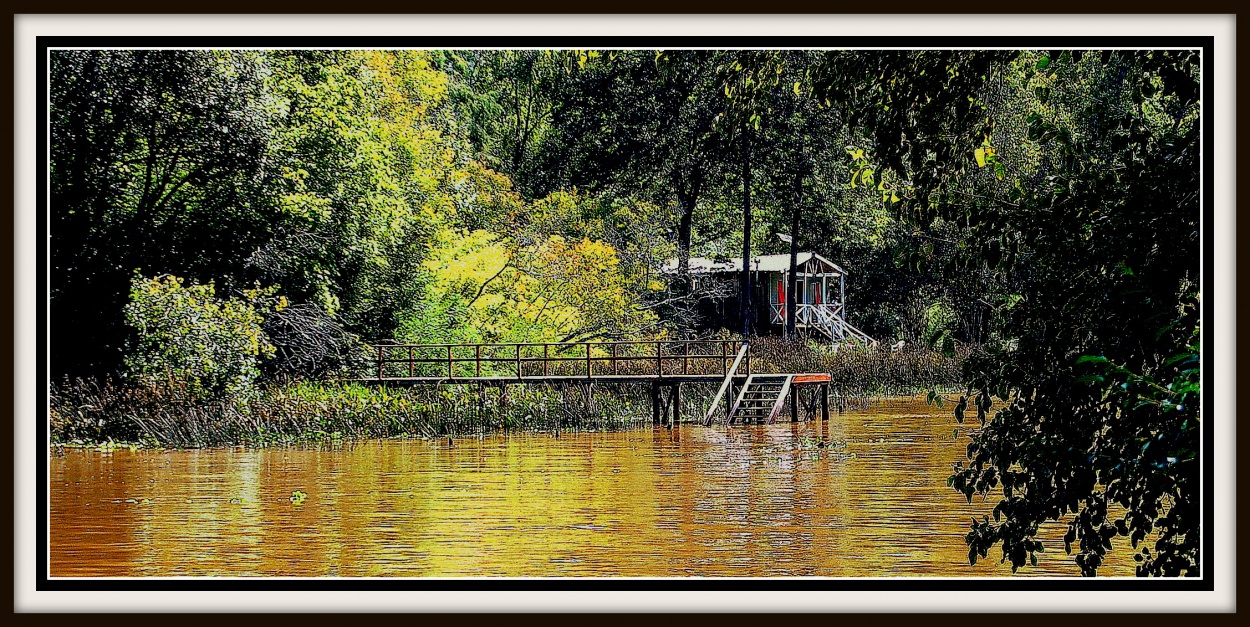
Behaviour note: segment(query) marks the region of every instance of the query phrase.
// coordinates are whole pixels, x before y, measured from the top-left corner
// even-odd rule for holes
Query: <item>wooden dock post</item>
[[[829,384],[826,383],[821,385],[821,418],[822,422],[827,422],[829,419],[828,407],[829,403]]]
[[[651,387],[652,407],[653,426],[659,426],[660,422],[660,406],[659,383],[652,383]]]
[[[793,386],[790,390],[790,406],[791,422],[796,424],[799,420],[798,396],[800,388],[799,386]]]
[[[672,417],[671,426],[676,428],[680,420],[681,394],[681,383],[679,382],[672,386]]]

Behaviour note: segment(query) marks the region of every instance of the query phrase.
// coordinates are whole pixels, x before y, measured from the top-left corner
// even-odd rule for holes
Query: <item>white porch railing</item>
[[[876,346],[878,342],[846,321],[844,315],[844,307],[842,303],[823,304],[799,303],[796,305],[795,324],[817,329],[836,343],[845,343],[850,342]],[[770,309],[771,322],[775,324],[785,324],[786,307],[784,303],[772,303]]]

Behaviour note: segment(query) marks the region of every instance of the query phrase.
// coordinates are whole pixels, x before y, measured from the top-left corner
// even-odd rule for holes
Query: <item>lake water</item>
[[[449,441],[367,441],[326,449],[225,449],[182,451],[69,451],[50,460],[51,576],[835,576],[1012,576],[998,549],[971,567],[963,540],[971,516],[988,513],[995,501],[969,503],[944,483],[967,444],[966,427],[955,424],[949,410],[927,406],[922,399],[898,399],[832,416],[830,421],[726,428],[698,426],[610,433],[524,434]],[[1042,528],[1047,551],[1020,575],[1078,576],[1079,571],[1063,549],[1061,524]],[[1132,555],[1121,538],[1099,576],[1133,575]]]

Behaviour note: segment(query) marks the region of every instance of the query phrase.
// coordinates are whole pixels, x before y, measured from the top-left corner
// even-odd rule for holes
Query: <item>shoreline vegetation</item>
[[[245,397],[206,400],[187,393],[176,383],[142,386],[110,380],[80,379],[55,386],[51,389],[50,420],[52,446],[124,446],[150,448],[190,448],[316,444],[365,439],[470,437],[494,433],[622,430],[649,424],[651,407],[648,386],[636,384],[510,385],[505,389],[477,384],[455,384],[397,387],[336,380],[272,380]],[[809,343],[760,338],[752,342],[754,366],[756,372],[828,372],[831,376],[831,411],[865,407],[877,399],[956,390],[967,348],[948,353],[922,349],[899,351],[856,349],[836,351]],[[680,415],[688,422],[703,414],[716,390],[717,384],[686,384]]]

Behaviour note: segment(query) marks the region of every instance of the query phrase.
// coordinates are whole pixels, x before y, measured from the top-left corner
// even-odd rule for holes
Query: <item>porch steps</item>
[[[876,347],[878,342],[859,329],[853,326],[841,316],[836,314],[817,315],[814,324],[808,325],[816,328],[825,336],[836,343],[853,343],[867,346]]]
[[[827,305],[799,303],[795,311],[796,321],[801,328],[815,331],[835,344],[855,344],[872,347],[879,346],[877,341],[846,321],[843,307],[839,305]],[[785,304],[772,303],[771,322],[785,326]]]

